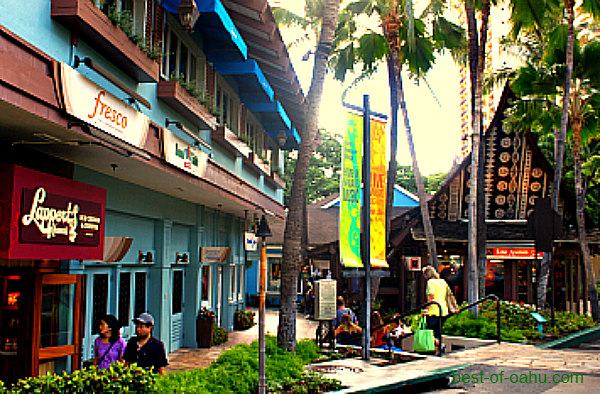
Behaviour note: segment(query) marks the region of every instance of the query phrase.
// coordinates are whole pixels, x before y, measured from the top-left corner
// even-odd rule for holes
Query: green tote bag
[[[425,321],[425,317],[422,317],[419,329],[414,331],[414,336],[413,351],[419,353],[434,353],[435,349],[434,331],[432,330],[426,329]]]

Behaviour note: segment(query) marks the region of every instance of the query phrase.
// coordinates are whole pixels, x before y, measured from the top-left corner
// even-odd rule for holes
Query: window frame
[[[240,122],[241,102],[238,95],[234,90],[227,82],[224,77],[217,73],[217,75],[215,86],[215,96],[214,101],[215,107],[219,109],[218,121],[237,135],[240,135]],[[223,99],[227,96],[227,100]],[[225,106],[226,111],[223,110]],[[225,120],[223,114],[225,113]]]

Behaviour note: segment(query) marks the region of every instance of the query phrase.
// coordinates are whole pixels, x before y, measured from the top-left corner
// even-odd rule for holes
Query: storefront
[[[13,165],[0,165],[0,174],[2,210],[0,260],[0,293],[2,300],[0,311],[0,380],[11,382],[21,377],[52,372],[70,372],[79,367],[81,360],[83,317],[83,276],[76,274],[62,274],[61,265],[65,260],[102,258],[104,243],[104,216],[106,201],[106,191],[100,188]]]

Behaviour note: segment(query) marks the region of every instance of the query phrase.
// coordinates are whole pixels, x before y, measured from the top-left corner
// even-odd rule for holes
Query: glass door
[[[41,291],[37,295],[39,312],[38,363],[38,371],[40,375],[48,372],[53,373],[71,372],[80,368],[81,358],[82,317],[81,309],[82,303],[82,275],[42,275]]]

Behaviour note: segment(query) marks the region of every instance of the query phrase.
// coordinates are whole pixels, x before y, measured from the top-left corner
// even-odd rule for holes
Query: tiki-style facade
[[[506,300],[535,304],[537,281],[536,272],[542,254],[535,250],[535,242],[528,228],[528,217],[533,212],[537,198],[551,197],[553,169],[543,155],[531,133],[508,133],[503,124],[505,112],[514,97],[508,86],[504,91],[494,118],[486,131],[483,141],[485,145],[485,175],[484,179],[487,252],[486,294],[496,294]],[[442,187],[428,203],[437,247],[441,275],[448,278],[460,302],[466,296],[467,282],[468,208],[471,160],[470,155],[452,170]],[[424,232],[419,209],[415,209],[410,214],[393,222],[390,240],[391,248],[388,256],[391,266],[395,267],[389,280],[396,281],[400,290],[398,299],[390,300],[405,311],[425,302],[424,281],[419,268],[427,262],[427,251]],[[553,260],[555,276],[554,299],[549,293],[548,302],[553,299],[557,308],[565,310],[587,311],[585,273],[580,257],[578,240],[575,228],[574,201],[567,190],[562,187],[558,213],[562,220],[560,235],[555,239]]]

